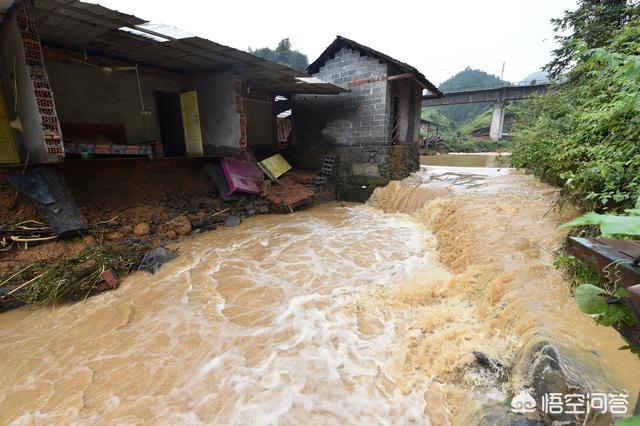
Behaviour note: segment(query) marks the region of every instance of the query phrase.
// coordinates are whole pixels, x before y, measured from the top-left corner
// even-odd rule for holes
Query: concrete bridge
[[[528,82],[523,82],[517,85],[499,85],[459,89],[447,92],[444,92],[444,97],[438,98],[431,95],[422,96],[422,107],[491,102],[493,103],[493,111],[490,130],[490,139],[496,141],[502,137],[506,103],[511,100],[525,99],[535,94],[545,93],[548,89],[549,84],[545,81],[541,82],[534,81]]]

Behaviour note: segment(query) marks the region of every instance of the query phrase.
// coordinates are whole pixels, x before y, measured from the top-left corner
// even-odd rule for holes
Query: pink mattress
[[[260,194],[260,185],[264,179],[262,171],[256,162],[242,161],[226,158],[222,158],[220,162],[230,189],[229,194],[237,192],[244,192],[254,194]]]

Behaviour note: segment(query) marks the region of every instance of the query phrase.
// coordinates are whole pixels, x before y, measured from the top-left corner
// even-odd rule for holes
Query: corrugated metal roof
[[[335,39],[316,60],[307,67],[307,71],[312,74],[318,72],[320,67],[328,60],[334,57],[336,53],[345,46],[362,53],[376,58],[383,62],[391,64],[403,72],[412,74],[426,89],[437,97],[443,97],[442,92],[434,85],[421,73],[417,69],[410,65],[393,58],[385,54],[363,45],[354,41],[338,35]]]
[[[44,44],[78,50],[172,71],[188,73],[195,72],[234,70],[244,78],[276,93],[283,94],[303,93],[314,94],[336,94],[346,91],[340,87],[326,83],[320,84],[300,81],[295,77],[310,77],[306,74],[283,65],[262,59],[245,52],[198,37],[194,37],[177,28],[152,24],[140,18],[103,7],[99,5],[67,0],[38,0],[34,2],[25,2],[36,22],[39,35]],[[6,10],[15,1],[9,0],[0,0],[0,12]],[[134,31],[122,31],[123,26]]]

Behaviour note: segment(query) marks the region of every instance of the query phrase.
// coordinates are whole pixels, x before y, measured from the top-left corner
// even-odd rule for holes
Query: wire
[[[144,103],[141,87],[141,83],[139,73],[138,65],[136,62],[135,66],[136,76],[138,87],[138,91],[140,100],[141,108],[143,112],[146,112],[146,109]]]

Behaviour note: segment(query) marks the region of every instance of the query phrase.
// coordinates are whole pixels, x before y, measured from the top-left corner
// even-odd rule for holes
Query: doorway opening
[[[156,91],[155,95],[160,132],[161,139],[165,156],[182,156],[186,155],[186,151],[185,136],[182,115],[180,93],[176,93],[160,91]]]

